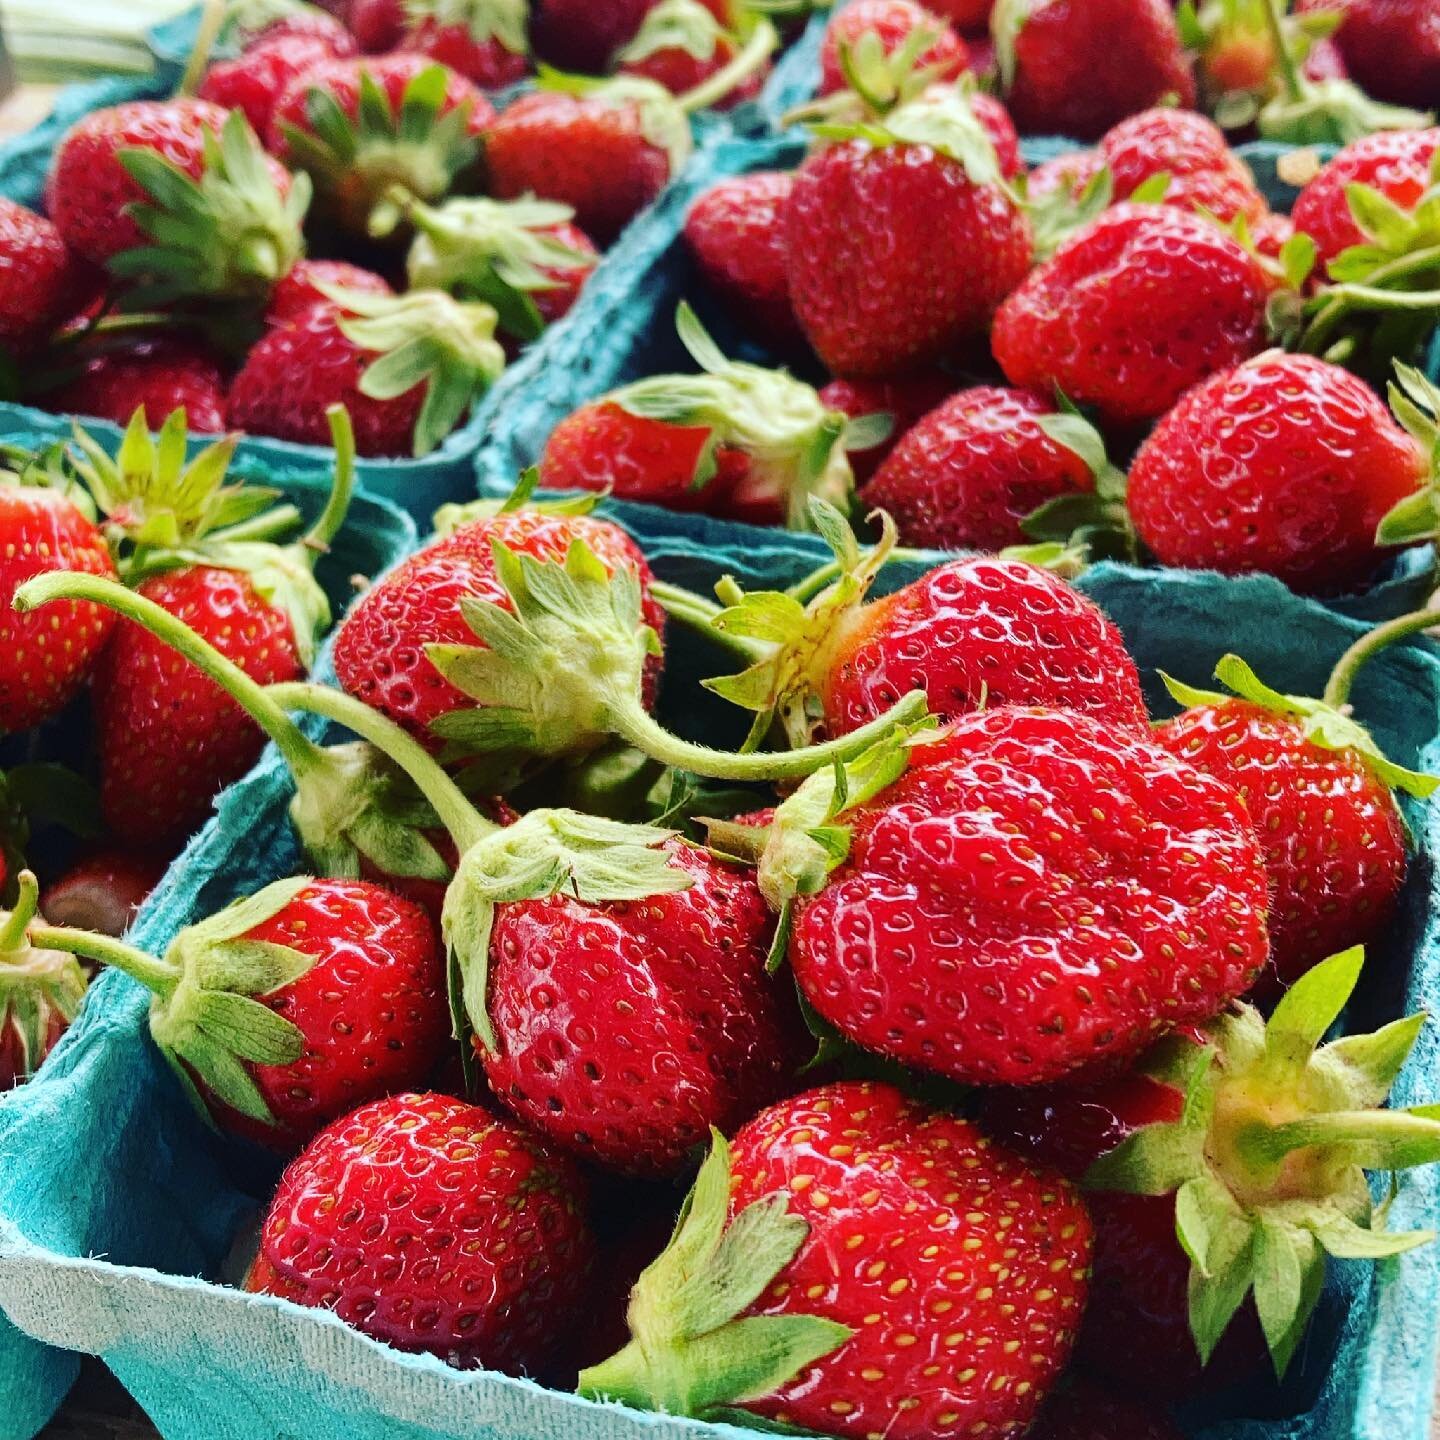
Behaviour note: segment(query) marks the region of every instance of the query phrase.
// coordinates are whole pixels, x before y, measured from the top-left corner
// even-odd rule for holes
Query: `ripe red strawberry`
[[[648,594],[650,570],[636,544],[615,524],[581,515],[547,514],[535,509],[521,509],[465,524],[412,556],[371,589],[354,606],[337,631],[333,655],[336,673],[344,689],[423,739],[433,741],[431,726],[438,718],[471,702],[434,667],[424,648],[433,643],[476,643],[459,610],[460,599],[473,595],[508,607],[509,599],[497,576],[493,542],[535,558],[560,559],[576,539],[584,540],[611,573],[623,566],[633,573],[643,589],[645,621],[663,633],[664,614]],[[660,660],[654,656],[648,668],[650,697],[658,687]]]
[[[460,75],[422,55],[398,53],[374,58],[326,60],[310,68],[291,83],[275,106],[266,143],[273,153],[312,176],[320,202],[340,227],[365,235],[378,208],[397,184],[421,201],[439,199],[478,162],[481,135],[494,116],[493,108],[477,87]]]
[[[632,1343],[580,1377],[581,1393],[672,1414],[720,1419],[739,1410],[786,1427],[861,1440],[878,1433],[897,1440],[976,1434],[1020,1436],[1064,1368],[1085,1299],[1091,1244],[1085,1206],[1068,1185],[991,1145],[966,1121],[922,1107],[885,1084],[842,1084],[819,1089],[765,1111],[737,1134],[732,1149],[718,1138],[670,1248],[642,1275],[631,1298]],[[730,1369],[703,1360],[717,1334]],[[725,1295],[727,1305],[683,1303],[690,1293]]]
[[[927,8],[948,21],[963,35],[980,37],[981,42],[987,39],[991,12],[994,5],[994,0],[930,0]]]
[[[1030,172],[1027,182],[1027,198],[1034,200],[1061,193],[1074,197],[1079,196],[1100,172],[1105,163],[1098,150],[1077,150],[1064,152],[1038,165]]]
[[[530,31],[535,52],[547,63],[563,70],[596,75],[607,73],[613,55],[635,35],[655,0],[552,0],[531,0],[532,13]]]
[[[793,174],[782,172],[759,172],[720,180],[696,201],[687,215],[683,232],[686,246],[706,285],[746,329],[778,348],[790,349],[802,336],[790,302],[785,256],[785,212],[794,182]]]
[[[1003,707],[959,717],[930,743],[897,744],[840,798],[832,774],[818,774],[779,807],[760,864],[760,887],[775,904],[796,898],[787,954],[802,993],[821,1017],[862,1048],[963,1083],[1033,1085],[1059,1079],[1098,1063],[1128,1060],[1173,1027],[1209,1019],[1250,986],[1266,961],[1267,873],[1243,804],[1229,787],[1173,757],[1140,732],[1079,713]],[[818,815],[844,819],[835,844],[822,848],[810,837]]]
[[[1029,392],[992,387],[961,390],[909,428],[861,496],[864,508],[886,510],[896,522],[902,544],[935,548],[997,550],[1026,540],[1021,522],[1048,500],[1094,490],[1094,476],[1083,457],[1049,436],[1037,418],[1057,413],[1051,403]]]
[[[1158,727],[1156,738],[1173,753],[1235,788],[1247,805],[1265,856],[1271,891],[1269,922],[1271,959],[1268,993],[1277,993],[1330,954],[1378,938],[1392,921],[1407,869],[1407,832],[1391,786],[1423,798],[1440,782],[1387,762],[1366,730],[1340,711],[1343,695],[1328,689],[1324,702],[1281,695],[1263,684],[1237,656],[1225,656],[1215,672],[1235,696],[1197,690],[1166,678],[1174,696],[1187,709]]]
[[[389,283],[376,273],[346,261],[305,259],[297,262],[272,291],[265,315],[268,324],[277,325],[293,321],[312,308],[334,304],[322,287],[366,294],[389,296],[394,293]]]
[[[1113,124],[1174,95],[1183,107],[1194,107],[1196,86],[1182,47],[1171,6],[1164,0],[1052,0],[1038,5],[1032,0],[999,0],[992,21],[1005,101],[1023,133],[1060,134],[1095,141]]]
[[[269,330],[252,348],[230,386],[226,419],[237,429],[307,444],[328,444],[330,407],[342,404],[351,415],[359,454],[367,456],[421,456],[436,448],[463,417],[472,402],[504,369],[504,351],[494,337],[496,313],[489,305],[457,302],[442,292],[422,289],[397,297],[345,291],[341,300],[311,307]],[[417,356],[415,342],[424,339],[426,348]]]
[[[429,56],[485,90],[499,89],[524,79],[530,70],[529,45],[526,32],[526,4],[507,0],[407,0],[403,8],[404,29],[399,39],[399,48]]]
[[[1136,1403],[1121,1392],[1110,1392],[1084,1379],[1077,1379],[1053,1395],[1029,1435],[1031,1440],[1121,1440],[1183,1440],[1181,1433],[1164,1414]]]
[[[1395,422],[1378,396],[1359,378],[1318,358],[1272,352],[1218,375],[1193,389],[1157,426],[1136,456],[1130,474],[1129,505],[1139,536],[1164,564],[1234,573],[1257,571],[1274,574],[1296,589],[1334,592],[1361,580],[1378,565],[1377,528],[1388,511],[1425,485],[1430,463],[1424,447]]]
[[[874,36],[885,56],[899,50],[916,31],[924,28],[934,39],[917,55],[916,64],[924,69],[937,81],[956,81],[968,66],[968,46],[943,18],[915,0],[856,0],[836,11],[827,25],[821,49],[821,80],[819,93],[824,96],[850,88],[841,61],[842,50],[854,53],[866,35]]]
[[[12,912],[0,912],[0,1094],[30,1079],[73,1020],[86,991],[86,976],[73,955],[32,945],[27,932],[36,914],[38,887],[34,874],[25,870],[19,877],[19,895]]]
[[[1262,349],[1268,282],[1256,258],[1209,222],[1170,207],[1124,203],[1109,210],[1067,240],[1016,289],[997,313],[991,339],[995,355],[1011,384],[1042,392],[1058,385],[1076,405],[1093,405],[1115,423],[1139,422],[1163,415],[1188,388]]]
[[[650,79],[675,96],[683,96],[710,80],[740,57],[746,37],[716,16],[713,9],[700,0],[661,0],[650,9],[636,35],[613,57],[616,73]],[[768,72],[768,63],[761,63],[712,103],[712,109],[727,110],[758,95]]]
[[[161,879],[167,866],[161,856],[119,847],[96,850],[70,866],[64,873],[44,886],[40,906],[49,923],[118,937],[126,932],[142,904]]]
[[[580,1317],[595,1245],[585,1218],[585,1190],[578,1172],[526,1134],[475,1106],[435,1094],[404,1094],[374,1101],[331,1124],[285,1171],[262,1228],[259,1252],[245,1288],[331,1311],[348,1324],[400,1351],[429,1353],[461,1369],[485,1368],[518,1374],[540,1372]]]
[[[1440,92],[1440,7],[1432,0],[1347,0],[1343,7],[1344,20],[1336,39],[1349,71],[1366,92],[1384,101],[1432,109]]]
[[[361,51],[367,54],[382,55],[399,48],[405,28],[406,20],[404,0],[351,0],[347,14],[348,25]]]
[[[146,423],[157,428],[173,411],[184,410],[189,431],[216,435],[225,429],[226,383],[215,357],[201,344],[179,335],[161,335],[130,338],[117,346],[82,347],[78,353],[80,372],[42,396],[45,407],[52,412],[99,418],[124,427],[138,411],[144,413]]]
[[[940,404],[956,389],[956,382],[941,371],[928,371],[892,380],[833,380],[819,391],[822,403],[854,420],[873,415],[889,415],[892,423],[889,434],[877,444],[861,449],[851,449],[848,453],[857,484],[868,481],[907,432],[921,417]]]
[[[218,61],[209,67],[197,91],[199,97],[229,110],[240,110],[258,135],[266,135],[275,109],[286,89],[300,75],[323,60],[353,56],[358,52],[354,38],[340,25],[295,26],[284,22],[265,30],[235,58]]]
[[[259,0],[259,3],[230,7],[219,32],[218,43],[220,47],[242,53],[283,38],[300,37],[323,40],[335,55],[355,54],[356,40],[348,25],[336,14],[301,0]]]
[[[0,486],[0,732],[8,733],[28,729],[54,716],[76,695],[87,678],[110,633],[114,618],[98,607],[82,601],[68,602],[62,613],[43,616],[18,614],[10,604],[19,585],[34,575],[62,569],[112,577],[116,570],[102,534],[60,490],[11,483]]]
[[[596,83],[579,93],[545,89],[519,98],[489,125],[484,142],[491,194],[512,201],[532,195],[571,206],[580,230],[607,245],[658,193],[683,164],[692,146],[689,124],[673,97],[654,81],[627,77]]]
[[[786,218],[787,267],[792,304],[813,346],[830,371],[847,376],[890,376],[930,364],[983,330],[1001,301],[1021,280],[1030,264],[1031,234],[1024,214],[1001,185],[1000,165],[983,125],[964,99],[935,90],[898,107],[880,125],[865,126],[862,137],[829,143],[809,156],[798,172]]]
[[[76,315],[93,293],[95,282],[86,265],[71,254],[56,227],[48,220],[21,205],[0,196],[0,344],[14,354],[22,354],[47,339],[56,326]]]

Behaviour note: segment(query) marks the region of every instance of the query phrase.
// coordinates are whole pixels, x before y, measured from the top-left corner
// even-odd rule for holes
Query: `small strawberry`
[[[1080,1378],[1053,1394],[1029,1435],[1030,1440],[1123,1440],[1185,1440],[1167,1416],[1137,1403],[1122,1392],[1112,1392]]]
[[[780,349],[793,349],[803,338],[790,301],[785,252],[785,212],[795,180],[791,173],[767,171],[727,178],[716,183],[693,204],[685,220],[683,234],[686,247],[708,289],[749,332]]]
[[[115,567],[102,533],[59,489],[22,485],[12,475],[0,488],[0,732],[9,733],[29,729],[58,714],[80,690],[102,650],[113,626],[112,617],[92,604],[71,601],[61,614],[41,617],[17,614],[10,603],[21,584],[34,576],[56,571],[77,571],[93,575],[114,576]]]
[[[846,376],[886,376],[914,369],[947,355],[986,327],[998,304],[1022,280],[1030,263],[1031,235],[1025,215],[1006,188],[993,143],[964,97],[933,90],[896,107],[880,125],[864,124],[852,139],[836,139],[811,154],[800,168],[787,212],[787,267],[792,302],[811,343],[829,370]]]
[[[253,34],[237,57],[219,60],[208,68],[196,94],[226,109],[241,111],[257,135],[266,136],[276,106],[289,85],[308,69],[324,60],[350,57],[358,53],[355,39],[344,27],[320,11],[310,17],[276,21]]]
[[[389,296],[394,293],[389,283],[377,274],[344,260],[299,260],[277,284],[271,293],[265,313],[266,323],[273,326],[293,321],[312,308],[332,305],[331,292],[339,290],[349,293]]]
[[[0,912],[0,1094],[31,1078],[74,1018],[86,990],[86,976],[73,955],[33,944],[27,933],[37,911],[38,884],[33,873],[24,870],[19,877],[19,895],[13,910],[7,914]]]
[[[142,904],[158,884],[167,866],[161,857],[128,849],[112,848],[94,851],[67,868],[62,876],[44,886],[40,906],[49,923],[119,937],[129,928]]]
[[[585,1215],[585,1190],[578,1172],[525,1133],[471,1104],[434,1094],[402,1094],[365,1104],[326,1128],[287,1168],[262,1226],[259,1253],[245,1284],[248,1290],[323,1309],[396,1350],[431,1354],[461,1369],[482,1368],[516,1374],[539,1372],[581,1317],[595,1246]]]
[[[547,488],[609,491],[622,497],[804,528],[808,523],[808,499],[818,495],[840,506],[848,503],[853,478],[846,456],[847,418],[825,408],[815,390],[785,373],[725,358],[688,307],[682,304],[676,320],[681,340],[701,370],[699,375],[662,375],[634,382],[583,406],[553,430],[540,462],[540,479]]]
[[[80,368],[56,388],[43,390],[41,397],[45,408],[55,413],[97,418],[124,427],[138,411],[144,414],[146,424],[158,427],[172,412],[183,410],[190,431],[215,435],[225,430],[226,382],[215,357],[203,344],[177,334],[144,335],[93,344],[82,341],[74,354]]]
[[[49,220],[10,200],[0,197],[0,344],[13,355],[23,355],[48,338],[58,326],[78,313],[95,289],[90,269],[70,252],[57,229]]]
[[[629,1345],[579,1377],[581,1394],[675,1415],[746,1422],[863,1440],[875,1434],[905,1440],[982,1434],[1021,1436],[1067,1361],[1085,1298],[1092,1235],[1083,1204],[1067,1184],[991,1145],[967,1122],[909,1101],[887,1084],[841,1084],[816,1090],[762,1112],[727,1145],[718,1135],[670,1246],[642,1275],[631,1296]]]
[[[853,421],[874,415],[888,415],[892,421],[888,435],[876,444],[860,449],[849,449],[848,454],[857,484],[862,485],[872,477],[908,430],[924,415],[938,406],[956,390],[956,382],[937,369],[894,379],[862,380],[833,380],[820,390],[820,399],[827,409],[838,411]]]
[[[1152,419],[1166,412],[1188,388],[1262,349],[1269,284],[1256,258],[1211,223],[1170,207],[1126,203],[1110,209],[1074,235],[1024,280],[999,309],[991,338],[995,356],[1012,385],[1042,392],[1058,386],[1074,403],[1096,407],[1110,422],[1129,423]]]
[[[1300,591],[1339,591],[1364,579],[1380,562],[1376,529],[1392,507],[1423,489],[1429,476],[1429,448],[1400,427],[1368,385],[1345,370],[1314,357],[1270,352],[1197,385],[1155,428],[1131,464],[1128,504],[1139,536],[1164,564],[1233,574],[1257,571],[1273,574]],[[1416,410],[1406,391],[1397,389],[1398,404]]]
[[[1165,0],[998,0],[991,20],[1005,101],[1023,133],[1068,135],[1081,140],[1096,140],[1114,123],[1174,96],[1183,107],[1194,107],[1196,87],[1177,31],[1173,9]]]
[[[315,306],[270,329],[252,348],[231,384],[227,405],[228,423],[241,430],[319,446],[328,442],[330,407],[343,405],[352,417],[359,454],[367,456],[423,456],[436,448],[462,419],[472,402],[504,370],[504,351],[494,337],[497,314],[488,304],[458,302],[439,290],[417,290],[398,297],[331,289],[329,304]]]
[[[433,927],[421,908],[372,883],[298,878],[276,882],[180,932],[162,957],[152,957],[117,939],[32,925],[32,944],[59,947],[122,971],[152,991],[150,1029],[153,1041],[195,1101],[224,1129],[293,1153],[311,1136],[359,1103],[411,1086],[431,1069],[450,1028],[443,968]]]
[[[404,7],[404,26],[397,48],[426,55],[485,90],[500,89],[524,79],[531,69],[527,34],[528,0],[406,0]]]
[[[650,10],[636,35],[614,55],[616,73],[644,78],[657,82],[673,95],[683,96],[712,81],[740,57],[747,36],[723,23],[702,0],[661,0]],[[768,72],[768,64],[759,64],[711,103],[714,108],[723,111],[758,95]],[[750,21],[752,33],[755,25],[767,23]]]
[[[1432,0],[1347,0],[1337,41],[1349,71],[1364,90],[1380,100],[1432,110],[1440,93],[1440,7]]]
[[[855,0],[834,13],[827,25],[822,45],[820,95],[825,96],[851,88],[851,79],[845,68],[858,64],[862,70],[866,61],[865,50],[876,46],[887,57],[904,48],[917,50],[913,63],[925,70],[928,79],[953,82],[968,68],[968,46],[935,11],[913,0]]]
[[[399,53],[370,59],[334,59],[312,67],[293,81],[275,107],[266,141],[272,152],[313,178],[319,204],[346,231],[365,236],[377,218],[389,219],[394,210],[388,196],[396,185],[422,201],[439,199],[479,162],[481,134],[494,116],[493,108],[477,88],[457,73],[420,55]]]

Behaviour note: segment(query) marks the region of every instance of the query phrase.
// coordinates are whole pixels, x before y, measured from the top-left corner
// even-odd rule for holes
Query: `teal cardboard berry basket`
[[[270,1440],[343,1434],[367,1440],[739,1440],[740,1430],[604,1407],[496,1374],[454,1372],[432,1358],[400,1355],[346,1328],[331,1315],[226,1288],[236,1236],[265,1201],[277,1167],[236,1143],[219,1140],[198,1121],[146,1037],[146,997],[122,975],[101,979],[73,1029],[32,1084],[0,1101],[0,1306],[16,1327],[0,1350],[0,1376],[24,1401],[0,1405],[0,1440],[28,1440],[51,1412],[76,1366],[68,1350],[101,1355],[170,1440]],[[1440,1250],[1433,1247],[1378,1266],[1336,1265],[1309,1341],[1283,1390],[1231,1398],[1243,1420],[1199,1412],[1185,1419],[1191,1440],[1426,1440],[1440,1316]],[[1122,627],[1147,679],[1160,667],[1202,684],[1222,651],[1237,648],[1276,685],[1311,692],[1362,627],[1263,578],[1232,581],[1098,566],[1082,584]],[[160,948],[184,925],[241,893],[290,872],[297,856],[284,813],[290,786],[273,753],[229,794],[141,915],[134,934],[143,945]],[[1362,1026],[1440,1001],[1440,909],[1434,889],[1440,818],[1411,809],[1419,846],[1393,933],[1373,953],[1351,1019]],[[653,522],[645,550],[660,577],[703,592],[727,571],[751,587],[791,584],[825,558],[817,541],[700,520],[664,517]],[[1367,673],[1360,711],[1394,759],[1412,766],[1440,765],[1440,658],[1409,647],[1383,655]],[[668,723],[699,740],[736,742],[744,722],[694,683],[724,661],[701,641],[678,631],[671,638],[662,709]],[[1440,1035],[1426,1033],[1398,1084],[1396,1103],[1413,1104],[1440,1094]],[[1423,1227],[1440,1204],[1440,1174],[1412,1171],[1401,1182],[1391,1223]],[[887,571],[888,584],[911,578],[922,566],[912,563]],[[26,1348],[20,1332],[57,1349]]]

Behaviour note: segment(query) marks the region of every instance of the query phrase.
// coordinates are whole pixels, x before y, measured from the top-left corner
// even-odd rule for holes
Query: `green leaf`
[[[1355,1260],[1378,1260],[1405,1253],[1434,1241],[1435,1235],[1431,1230],[1400,1233],[1374,1230],[1359,1224],[1336,1211],[1332,1210],[1313,1220],[1310,1227],[1325,1251],[1337,1258]]]
[[[298,1027],[259,1002],[240,994],[210,991],[200,997],[196,1010],[196,1022],[205,1033],[240,1059],[271,1066],[290,1064],[302,1057],[305,1050],[304,1037]]]
[[[246,935],[248,931],[273,918],[292,903],[301,892],[315,883],[311,877],[299,876],[276,881],[250,896],[239,899],[207,919],[191,926],[179,934],[174,944],[192,946],[197,942],[232,941]]]
[[[215,968],[223,976],[225,989],[244,995],[266,995],[293,983],[311,970],[316,962],[314,957],[291,947],[268,941],[238,939],[216,943],[214,948]]]
[[[1286,992],[1277,1005],[1266,1028],[1266,1048],[1272,1062],[1300,1073],[1326,1033],[1339,1017],[1353,992],[1364,964],[1363,946],[1354,946],[1323,961],[1301,976]]]
[[[1283,1377],[1299,1344],[1324,1281],[1324,1256],[1311,1233],[1266,1217],[1255,1232],[1253,1287],[1256,1307],[1277,1376]]]
[[[1427,487],[1396,503],[1383,517],[1378,526],[1375,539],[1377,546],[1406,546],[1440,537],[1440,516],[1437,512],[1434,491]]]
[[[1083,1179],[1087,1189],[1119,1191],[1132,1194],[1163,1195],[1175,1190],[1203,1168],[1203,1132],[1175,1124],[1155,1124],[1136,1131],[1117,1147],[1094,1162]]]
[[[1190,1326],[1202,1363],[1207,1363],[1249,1290],[1252,1272],[1252,1233],[1242,1221],[1212,1235],[1207,1272],[1194,1265],[1189,1276],[1188,1294]]]

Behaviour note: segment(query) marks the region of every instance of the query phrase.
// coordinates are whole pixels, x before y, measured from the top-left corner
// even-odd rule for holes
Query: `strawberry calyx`
[[[843,1346],[855,1334],[850,1328],[822,1317],[796,1314],[741,1317],[792,1262],[810,1233],[807,1221],[790,1211],[787,1194],[778,1191],[746,1206],[732,1220],[729,1216],[732,1166],[729,1144],[712,1130],[712,1145],[665,1251],[641,1274],[631,1294],[627,1316],[632,1338],[619,1353],[581,1373],[577,1391],[584,1397],[672,1415],[753,1424],[755,1419],[733,1408],[772,1393],[811,1365]]]
[[[289,1065],[300,1059],[306,1047],[298,1027],[261,1002],[301,978],[314,966],[314,958],[282,944],[244,939],[248,932],[283,911],[314,880],[304,876],[278,881],[181,931],[158,959],[123,941],[90,932],[33,924],[29,932],[32,945],[63,951],[119,970],[151,991],[150,1030],[155,1043],[202,1115],[209,1117],[200,1086],[226,1106],[259,1123],[272,1125],[276,1122],[248,1067]]]
[[[527,56],[530,52],[528,36],[529,0],[405,0],[405,11],[411,26],[426,21],[443,28],[460,27],[478,44],[493,40],[511,54]]]
[[[229,114],[218,136],[206,128],[203,133],[203,169],[195,180],[157,150],[141,147],[120,150],[116,157],[151,200],[130,205],[127,211],[152,242],[118,253],[108,263],[113,275],[135,282],[131,301],[151,308],[191,298],[262,299],[304,254],[303,222],[312,195],[309,177],[296,174],[284,193],[268,165],[268,158],[241,111]]]
[[[1391,1233],[1384,1228],[1385,1207],[1374,1205],[1365,1171],[1401,1169],[1440,1161],[1440,1106],[1380,1110],[1426,1021],[1423,1012],[1394,1022],[1376,1032],[1320,1043],[1344,1008],[1362,971],[1364,949],[1356,947],[1327,959],[1303,976],[1282,998],[1268,1022],[1248,1003],[1206,1026],[1199,1041],[1173,1036],[1153,1054],[1145,1069],[1186,1096],[1180,1120],[1143,1127],[1090,1168],[1087,1188],[1157,1196],[1175,1193],[1176,1234],[1191,1260],[1190,1323],[1201,1358],[1207,1361],[1243,1300],[1252,1295],[1277,1375],[1288,1368],[1323,1285],[1327,1258],[1372,1259],[1401,1254],[1434,1238],[1430,1232]]]
[[[679,50],[700,62],[710,61],[723,41],[735,38],[710,9],[698,0],[662,0],[646,14],[635,36],[612,56],[612,66],[617,67],[642,61],[659,52]]]
[[[215,41],[216,48],[227,55],[238,55],[269,28],[284,21],[327,15],[322,8],[305,0],[227,0],[222,7],[221,23]]]
[[[594,255],[577,250],[550,232],[574,218],[571,206],[533,198],[505,201],[480,197],[450,198],[436,208],[403,196],[397,202],[415,233],[405,264],[411,290],[440,290],[464,300],[485,302],[496,311],[500,328],[521,341],[534,340],[546,326],[532,295],[562,285],[550,271],[592,266]]]
[[[695,145],[687,113],[681,101],[657,82],[641,76],[622,75],[605,79],[566,73],[541,64],[536,75],[539,89],[570,95],[603,106],[634,109],[640,122],[641,135],[647,143],[667,156],[670,175],[676,175],[688,159]]]
[[[1227,653],[1216,665],[1214,674],[1233,695],[1273,713],[1295,719],[1306,741],[1328,751],[1354,754],[1384,785],[1423,799],[1440,787],[1440,777],[1408,769],[1388,759],[1371,733],[1350,714],[1347,703],[1349,679],[1375,648],[1372,637],[1366,637],[1366,650],[1357,657],[1353,648],[1336,669],[1345,690],[1339,690],[1333,680],[1323,699],[1283,694],[1264,684],[1240,656]],[[1193,688],[1160,671],[1162,681],[1173,698],[1188,709],[1230,702],[1232,695]],[[1427,615],[1427,624],[1435,624],[1435,615]],[[1393,633],[1381,641],[1397,638]]]
[[[88,988],[85,973],[73,954],[35,944],[30,933],[37,912],[39,888],[35,875],[27,869],[18,874],[18,895],[13,909],[0,917],[0,1050],[12,1059],[14,1074],[6,1077],[17,1082],[30,1078],[44,1059],[55,1036],[73,1020]]]
[[[1397,546],[1427,541],[1440,548],[1440,389],[1415,367],[1395,363],[1395,378],[1388,386],[1388,399],[1397,420],[1410,436],[1416,440],[1429,460],[1428,475],[1422,488],[1399,502],[1383,517],[1377,529],[1376,545]]]
[[[442,538],[467,524],[524,509],[550,515],[584,516],[592,513],[608,492],[587,491],[541,500],[533,499],[541,477],[538,467],[532,466],[523,471],[512,492],[503,500],[481,499],[464,502],[449,502],[438,508],[431,519],[437,537]]]
[[[863,448],[876,442],[870,426],[826,407],[815,389],[788,373],[726,358],[684,301],[677,310],[676,329],[686,349],[701,369],[701,374],[652,376],[611,392],[603,400],[637,417],[670,425],[705,428],[708,432],[690,485],[701,490],[717,475],[717,452],[722,446],[743,451],[751,461],[739,492],[747,503],[781,503],[790,529],[809,529],[810,501],[815,496],[841,507],[849,504],[855,481],[845,447]]]
[[[1024,192],[1024,206],[1031,223],[1036,261],[1049,259],[1070,236],[1091,223],[1110,207],[1114,197],[1114,176],[1108,165],[1102,165],[1077,189],[1075,176],[1065,175],[1053,191],[1037,196]]]

